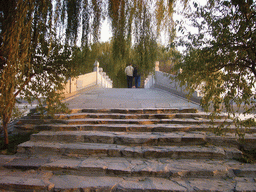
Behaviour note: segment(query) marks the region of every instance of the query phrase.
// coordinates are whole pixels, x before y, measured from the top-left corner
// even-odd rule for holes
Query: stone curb
[[[44,119],[22,119],[15,125],[30,124],[30,125],[37,124],[52,124],[54,123],[74,125],[75,124],[138,124],[142,125],[149,124],[199,124],[205,124],[214,125],[229,124],[233,122],[230,120],[218,120],[198,119],[187,119],[189,118],[183,119],[176,118],[174,119],[109,119],[101,118],[103,119],[97,118],[89,118],[87,119],[70,119],[62,120],[58,119],[54,120]]]
[[[176,133],[168,132],[167,133],[161,132],[158,133],[154,132],[128,132],[86,131],[57,131],[59,132],[51,131],[37,133],[32,135],[30,140],[35,142],[40,141],[56,142],[67,143],[103,143],[107,144],[130,145],[157,146],[170,146],[177,145],[175,146],[192,145],[204,145],[225,146],[238,148],[238,149],[242,146],[248,150],[256,149],[256,134],[245,134],[242,140],[235,134],[231,134],[229,133],[223,136],[217,136],[213,133],[191,132],[174,132]]]
[[[19,132],[36,130],[34,131],[45,131],[49,130],[54,131],[108,131],[131,132],[182,132],[180,131],[187,132],[195,131],[208,132],[214,132],[215,129],[217,129],[217,126],[211,125],[213,126],[206,125],[182,124],[184,125],[176,124],[149,124],[145,125],[129,124],[84,124],[78,125],[56,124],[45,124],[35,125],[28,124],[24,125],[16,125],[16,130]],[[224,133],[236,133],[237,130],[235,126],[231,125],[223,129]],[[252,133],[250,134],[256,133],[256,129],[255,127],[247,129],[244,129],[245,133]]]
[[[219,147],[211,146],[203,147],[205,146],[131,146],[112,144],[88,143],[60,143],[56,142],[52,143],[39,141],[41,142],[26,141],[28,142],[20,144],[18,148],[18,152],[30,155],[30,154],[45,155],[52,155],[63,156],[78,157],[82,156],[84,157],[88,156],[111,157],[125,157],[148,158],[161,158],[165,157],[177,159],[179,158],[192,159],[190,158],[203,159],[214,159],[235,158],[239,158],[243,155],[238,149],[230,147],[225,147],[225,149]]]
[[[29,158],[25,157],[17,157],[1,165],[6,168],[11,169],[29,170],[33,169],[38,170],[52,171],[54,174],[61,175],[65,174],[85,176],[114,176],[118,175],[123,176],[144,176],[151,177],[153,176],[163,178],[203,178],[250,177],[256,177],[256,167],[252,164],[243,164],[235,161],[219,160],[198,160],[190,159],[192,160],[177,159],[177,160],[165,158],[151,159],[140,158],[136,159],[120,157],[115,157],[111,158],[107,157],[94,157],[70,159],[66,158],[45,158],[33,157]]]
[[[153,191],[166,192],[175,191],[180,192],[191,191],[207,191],[211,192],[216,191],[225,191],[229,192],[233,191],[240,192],[249,191],[253,192],[256,191],[256,183],[252,180],[247,178],[229,179],[225,180],[221,179],[170,179],[172,180],[162,178],[146,177],[125,177],[121,178],[113,177],[102,177],[83,176],[65,175],[53,176],[49,178],[45,179],[46,178],[36,179],[32,178],[27,174],[19,174],[15,176],[0,177],[0,189],[4,190],[13,191],[28,191],[53,192],[90,191],[108,191],[115,192],[146,191]]]

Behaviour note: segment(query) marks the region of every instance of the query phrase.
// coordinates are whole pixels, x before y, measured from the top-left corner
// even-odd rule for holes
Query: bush
[[[35,132],[30,132],[28,133],[22,134],[18,134],[9,136],[9,145],[6,146],[4,142],[4,137],[1,137],[0,140],[0,154],[11,155],[16,153],[17,151],[17,146],[22,143],[27,141],[30,140],[30,135],[34,133]]]

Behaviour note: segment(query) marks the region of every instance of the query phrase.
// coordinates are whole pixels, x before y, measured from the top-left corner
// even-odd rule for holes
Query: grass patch
[[[250,150],[246,150],[242,148],[241,150],[243,153],[243,157],[239,160],[245,163],[256,163],[256,149]],[[242,125],[246,127],[256,127],[256,122],[254,118],[249,118],[249,119],[242,121]]]
[[[241,121],[241,125],[245,126],[246,127],[255,127],[256,126],[256,122],[254,118],[251,118]]]
[[[7,146],[5,146],[4,141],[4,137],[0,137],[0,154],[8,155],[12,155],[16,153],[17,151],[17,146],[22,143],[27,141],[30,140],[30,135],[34,133],[35,132],[28,132],[30,133],[18,134],[9,136],[9,145]]]
[[[253,164],[256,163],[256,151],[255,149],[253,150],[242,150],[243,154],[243,157],[242,157],[237,160],[243,163],[249,163]]]

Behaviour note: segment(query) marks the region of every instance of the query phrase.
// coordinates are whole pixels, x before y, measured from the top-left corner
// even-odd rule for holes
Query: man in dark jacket
[[[138,69],[136,65],[135,66],[133,72],[133,76],[135,79],[135,86],[136,88],[140,87],[140,74],[138,73]]]

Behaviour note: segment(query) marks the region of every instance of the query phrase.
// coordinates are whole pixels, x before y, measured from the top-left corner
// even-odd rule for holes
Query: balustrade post
[[[99,62],[96,60],[94,64],[94,70],[96,73],[96,85],[100,84],[99,83],[98,81],[99,71]]]
[[[159,61],[156,61],[155,64],[155,71],[159,71]]]

